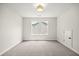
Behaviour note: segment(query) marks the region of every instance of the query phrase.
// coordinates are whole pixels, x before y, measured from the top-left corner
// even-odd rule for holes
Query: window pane
[[[48,21],[35,21],[37,20],[31,22],[32,24],[31,28],[32,34],[33,35],[47,35],[48,33]]]

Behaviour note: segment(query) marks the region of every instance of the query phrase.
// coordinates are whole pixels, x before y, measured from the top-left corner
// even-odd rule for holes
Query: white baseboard
[[[50,40],[58,40],[55,38],[45,38],[47,39],[41,38],[43,39],[40,38],[38,39],[23,39],[25,40],[29,40],[30,41],[34,40],[39,41]]]
[[[0,53],[0,56],[11,49],[21,42],[22,41],[18,41],[18,42],[5,50]]]
[[[57,40],[59,42],[71,50],[79,55],[79,51],[77,51],[73,48],[69,47],[63,43],[61,41]]]

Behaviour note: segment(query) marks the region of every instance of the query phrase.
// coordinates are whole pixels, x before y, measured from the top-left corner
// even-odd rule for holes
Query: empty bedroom
[[[0,3],[0,56],[79,56],[79,3]]]

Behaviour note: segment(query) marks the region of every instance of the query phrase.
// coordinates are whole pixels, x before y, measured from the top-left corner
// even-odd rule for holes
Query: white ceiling
[[[63,15],[63,11],[64,12],[70,8],[73,4],[69,3],[71,4],[67,3],[49,3],[47,4],[45,9],[43,13],[37,13],[33,5],[33,3],[16,3],[10,4],[12,3],[8,4],[5,5],[7,5],[13,9],[17,12],[23,17],[59,17],[62,13]]]

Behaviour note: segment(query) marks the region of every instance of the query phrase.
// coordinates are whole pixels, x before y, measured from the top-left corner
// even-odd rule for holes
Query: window
[[[32,35],[48,35],[48,21],[39,21],[33,20],[31,23],[31,29]]]

